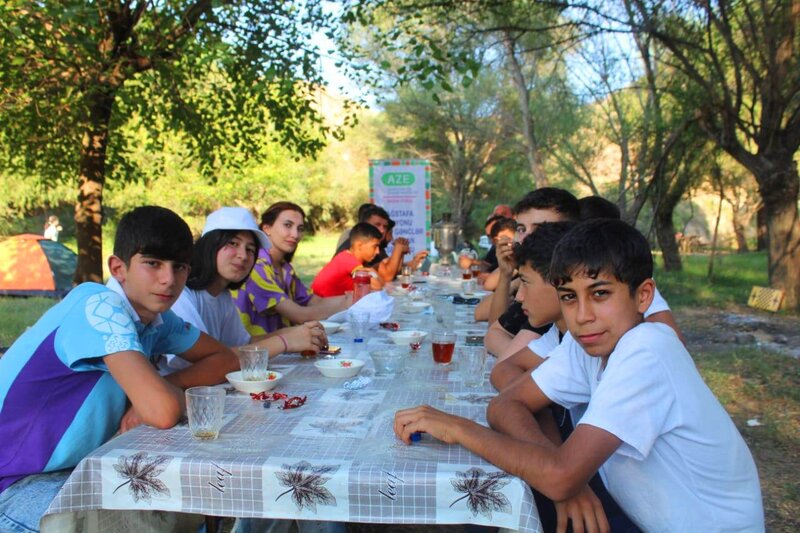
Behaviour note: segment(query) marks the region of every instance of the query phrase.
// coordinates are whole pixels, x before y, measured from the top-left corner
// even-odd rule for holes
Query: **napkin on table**
[[[370,323],[388,322],[391,317],[394,308],[395,300],[384,290],[369,293],[360,299],[348,309],[335,314],[327,319],[335,322],[344,322],[348,320],[350,313],[355,312],[368,312],[370,315]]]

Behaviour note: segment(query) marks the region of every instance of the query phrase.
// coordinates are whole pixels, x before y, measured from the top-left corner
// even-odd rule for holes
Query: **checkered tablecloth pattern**
[[[106,512],[116,510],[167,511],[207,515],[408,524],[481,524],[528,532],[541,530],[531,491],[524,481],[504,473],[460,446],[445,445],[427,436],[407,447],[391,431],[394,411],[424,403],[485,424],[485,408],[494,393],[487,381],[483,388],[468,389],[462,385],[456,363],[447,368],[432,364],[429,345],[423,347],[400,376],[375,377],[368,351],[385,347],[390,341],[381,330],[373,330],[367,344],[356,354],[346,332],[332,335],[330,341],[345,348],[341,357],[358,356],[368,361],[362,373],[373,380],[362,390],[343,389],[344,380],[321,377],[311,360],[290,353],[274,359],[270,366],[285,373],[276,391],[308,397],[304,407],[283,411],[236,392],[227,394],[225,425],[216,441],[196,441],[185,424],[164,431],[142,426],[115,438],[82,460],[48,510],[43,530],[59,530],[71,523],[74,530],[87,525],[87,516],[111,531],[130,526],[114,520],[130,520],[130,513]],[[406,324],[417,322],[423,330],[430,315],[400,316]],[[482,326],[467,323],[469,317],[459,309],[458,317],[469,329]]]

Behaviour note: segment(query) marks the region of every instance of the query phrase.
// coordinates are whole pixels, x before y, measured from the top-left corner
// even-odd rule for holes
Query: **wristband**
[[[284,349],[283,351],[286,352],[288,352],[288,346],[287,342],[283,336],[279,334],[278,333],[277,337],[282,341]]]

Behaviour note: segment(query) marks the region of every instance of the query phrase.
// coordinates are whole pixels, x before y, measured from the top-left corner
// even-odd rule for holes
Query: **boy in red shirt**
[[[380,231],[370,223],[363,222],[355,225],[350,234],[350,248],[339,253],[319,272],[311,285],[314,294],[321,297],[339,296],[354,290],[353,271],[364,269],[364,264],[369,262],[378,254],[380,242],[382,236]],[[376,274],[371,281],[372,288],[379,289],[382,284]]]

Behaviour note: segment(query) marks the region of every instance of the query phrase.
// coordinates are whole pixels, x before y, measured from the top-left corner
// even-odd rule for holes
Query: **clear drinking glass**
[[[353,340],[359,339],[364,340],[366,339],[366,335],[370,325],[370,315],[368,312],[358,311],[350,311],[348,314],[348,320],[350,327]]]
[[[370,356],[373,362],[376,376],[382,376],[391,375],[402,372],[407,354],[402,350],[394,348],[389,348],[378,351],[371,351]]]
[[[188,388],[185,392],[189,428],[193,437],[202,440],[212,440],[217,438],[223,422],[223,418],[226,393],[224,388],[201,386]]]
[[[431,335],[432,355],[435,363],[443,365],[449,365],[452,360],[453,353],[455,348],[456,336],[455,332],[445,331],[434,331]]]
[[[476,288],[476,279],[470,279],[468,280],[463,280],[461,284],[462,289],[462,293],[467,296],[474,295]]]
[[[458,367],[460,371],[465,385],[469,387],[482,387],[485,375],[486,349],[482,346],[464,346],[458,348],[457,352],[458,356]]]
[[[262,347],[251,345],[239,347],[237,351],[243,380],[248,381],[261,381],[267,379],[268,364],[269,354],[267,349]]]

